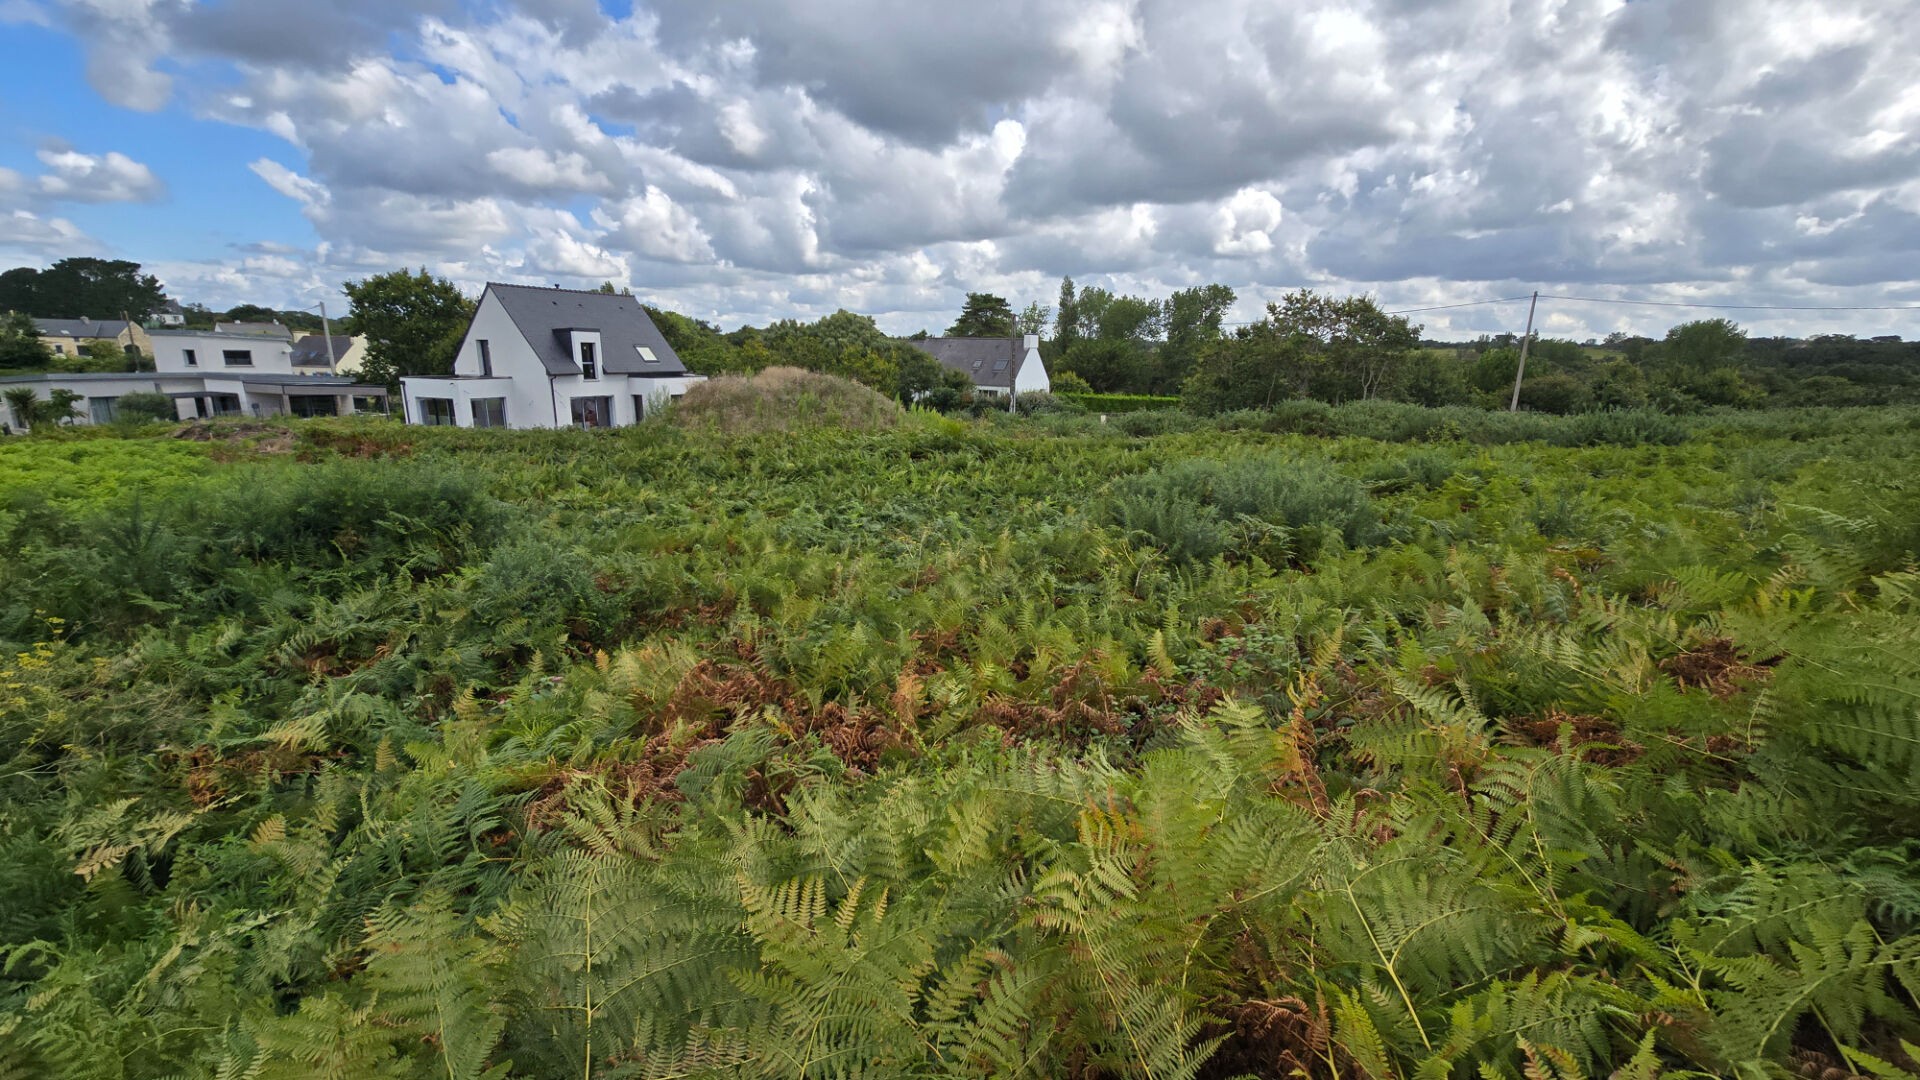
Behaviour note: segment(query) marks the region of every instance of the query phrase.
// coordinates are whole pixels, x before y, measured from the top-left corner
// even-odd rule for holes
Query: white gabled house
[[[402,379],[406,419],[411,423],[439,426],[533,428],[626,426],[637,422],[705,378],[689,372],[634,296],[489,282],[483,292],[459,350],[451,377],[407,377]]]
[[[928,354],[944,366],[969,376],[980,393],[997,396],[1051,391],[1051,382],[1040,353],[1038,334],[1019,337],[960,337],[908,339],[903,342]]]

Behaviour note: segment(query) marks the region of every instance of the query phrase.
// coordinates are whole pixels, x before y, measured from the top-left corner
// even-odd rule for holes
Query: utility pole
[[[331,375],[340,375],[340,357],[334,355],[334,329],[326,321],[326,302],[321,299],[321,332],[326,338],[326,374]],[[1515,394],[1519,394],[1519,390],[1515,390]]]
[[[1526,331],[1521,344],[1518,367],[1509,412],[1517,412],[1530,342],[1535,311],[1539,295],[1537,290],[1532,294],[1526,326]]]

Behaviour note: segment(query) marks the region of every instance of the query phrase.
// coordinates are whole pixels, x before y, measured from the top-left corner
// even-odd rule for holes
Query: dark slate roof
[[[967,374],[977,386],[1001,389],[1010,389],[1025,358],[1026,350],[1023,338],[950,337],[903,341],[908,345],[927,353],[946,367]]]
[[[126,331],[129,324],[123,320],[110,320],[35,318],[32,322],[43,336],[69,337],[79,339],[111,339]]]
[[[328,366],[334,359],[346,356],[352,345],[351,336],[337,335],[332,336],[333,351],[330,357],[327,344],[328,337],[318,334],[309,334],[292,343],[291,361],[294,366]]]
[[[600,367],[609,374],[675,376],[687,374],[685,366],[635,297],[597,292],[494,283],[485,288],[495,296],[551,375],[580,374],[568,345],[567,330],[596,330],[601,337]],[[657,359],[648,365],[637,349],[644,345]]]

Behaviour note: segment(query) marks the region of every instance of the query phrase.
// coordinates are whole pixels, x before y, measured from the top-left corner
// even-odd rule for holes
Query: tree
[[[1162,312],[1160,302],[1140,297],[1117,295],[1103,288],[1093,287],[1080,290],[1077,302],[1079,333],[1082,338],[1098,338],[1111,341],[1121,340],[1145,343],[1158,340],[1162,331]]]
[[[63,423],[80,415],[78,405],[84,399],[82,395],[63,388],[53,389],[47,399],[37,398],[31,387],[17,387],[4,390],[4,399],[15,422],[28,430],[36,430],[46,425]]]
[[[1276,332],[1299,339],[1310,363],[1305,370],[1309,383],[1300,387],[1303,396],[1310,391],[1323,399],[1375,398],[1420,341],[1419,329],[1402,317],[1386,315],[1371,298],[1357,295],[1339,299],[1309,290],[1296,290],[1267,308]]]
[[[1061,284],[1055,318],[1055,330],[1052,342],[1056,355],[1064,354],[1079,338],[1079,314],[1075,285],[1071,276],[1063,276]]]
[[[0,312],[19,312],[31,315],[35,300],[37,281],[41,272],[35,267],[16,267],[0,273]]]
[[[987,293],[968,293],[961,315],[947,332],[948,337],[1006,337],[1015,334],[1016,317],[1006,299]]]
[[[1335,401],[1378,396],[1419,343],[1419,330],[1400,317],[1385,315],[1369,297],[1357,296],[1338,298],[1300,289],[1267,306],[1267,317],[1205,350],[1182,391],[1195,408],[1211,411],[1230,408],[1268,407],[1286,397],[1314,397]]]
[[[1043,332],[1052,317],[1052,310],[1036,301],[1029,304],[1016,318],[1016,333],[1022,335],[1037,335]]]
[[[357,331],[369,338],[362,376],[368,381],[395,386],[403,375],[449,375],[474,305],[447,279],[433,277],[423,268],[415,274],[403,269],[344,284],[351,305],[349,314]]]
[[[28,275],[11,270],[2,290],[12,299],[8,306],[41,318],[72,318],[117,319],[123,315],[136,321],[165,302],[164,287],[155,276],[142,274],[138,262],[85,257],[62,259],[46,270]]]
[[[1127,392],[1133,388],[1141,373],[1145,358],[1138,345],[1127,340],[1084,339],[1077,342],[1060,357],[1058,365],[1062,371],[1078,375],[1097,393]]]
[[[1725,317],[1684,323],[1670,329],[1665,338],[1665,356],[1671,363],[1702,373],[1731,365],[1745,350],[1746,332]]]
[[[51,367],[55,356],[42,339],[27,312],[15,310],[0,317],[0,370],[39,370]]]
[[[39,403],[32,387],[13,387],[0,392],[0,396],[5,402],[13,424],[24,430],[31,430],[39,417]]]
[[[1166,338],[1159,355],[1159,372],[1154,389],[1164,392],[1175,391],[1189,375],[1201,348],[1221,339],[1224,315],[1236,299],[1235,291],[1221,283],[1175,291],[1162,307]]]

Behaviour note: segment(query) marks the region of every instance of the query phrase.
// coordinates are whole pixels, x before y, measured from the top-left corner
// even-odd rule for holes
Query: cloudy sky
[[[1291,287],[1368,291],[1394,309],[1531,292],[1748,304],[1920,305],[1920,5],[1907,0],[1027,0],[523,0],[0,0],[0,267],[89,253],[140,260],[189,302],[338,305],[342,279],[421,264],[475,292],[486,280],[628,284],[645,299],[727,325],[854,308],[896,331],[945,327],[969,288],[1051,304],[1061,276],[1147,295],[1218,280],[1240,292],[1239,319]],[[1846,313],[1728,312],[1756,333],[1920,333],[1920,310]],[[1545,331],[1583,338],[1617,328],[1653,332],[1700,312],[1542,301]],[[1518,329],[1525,303],[1418,314],[1435,337]]]

